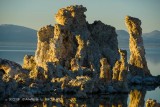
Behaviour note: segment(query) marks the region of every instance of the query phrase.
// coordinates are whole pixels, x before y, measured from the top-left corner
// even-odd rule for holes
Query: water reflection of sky
[[[160,87],[157,87],[155,90],[147,91],[145,98],[145,102],[148,98],[155,99],[159,102],[160,102]]]

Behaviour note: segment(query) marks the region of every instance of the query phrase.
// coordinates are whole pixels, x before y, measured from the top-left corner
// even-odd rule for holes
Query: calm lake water
[[[145,101],[149,98],[156,99],[159,103],[160,101],[160,87],[158,87],[154,89],[154,87],[150,87],[147,91],[143,91],[146,89],[143,87],[138,87],[136,91],[136,89],[131,91],[129,95],[115,95],[100,95],[92,96],[86,100],[73,98],[66,96],[68,97],[63,96],[57,97],[57,99],[61,99],[66,105],[59,103],[54,103],[50,101],[34,103],[27,106],[46,106],[44,105],[51,106],[55,105],[58,106],[73,106],[71,107],[77,106],[75,107],[79,106],[83,107],[84,106],[90,107],[107,106],[105,107],[113,106],[118,107],[118,105],[124,107],[126,107],[130,105],[130,107],[136,107],[136,106],[136,102],[138,106],[137,107],[142,107],[145,105]],[[2,45],[1,43],[0,48],[0,58],[3,58],[11,60],[16,62],[20,64],[24,63],[23,62],[24,55],[28,54],[29,55],[33,55],[35,54],[36,46],[35,44],[27,44],[23,45],[19,44],[8,44]],[[152,75],[160,75],[160,47],[147,46],[146,48],[145,46],[146,51],[146,55],[148,66]],[[6,104],[0,104],[0,106],[4,106]],[[10,105],[8,102],[6,105]],[[17,106],[17,104],[13,104],[16,106]],[[127,49],[128,50],[127,48],[123,48],[123,49]],[[139,101],[140,99],[140,103]]]

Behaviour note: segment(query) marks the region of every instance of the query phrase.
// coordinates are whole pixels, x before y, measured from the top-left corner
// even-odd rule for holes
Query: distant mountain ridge
[[[148,33],[146,33],[142,34],[143,39],[145,47],[146,46],[148,45],[153,46],[160,46],[160,31],[156,30],[153,31]],[[129,42],[129,33],[127,31],[123,30],[117,30],[116,32],[118,35],[118,39],[119,47],[128,47],[129,45],[128,46]]]
[[[156,30],[153,31],[149,33],[144,33],[143,36],[147,37],[151,36],[154,37],[158,37],[156,36],[160,37],[160,31]]]
[[[160,35],[160,31],[158,30],[154,30],[154,31],[147,33],[143,33],[142,35],[144,36],[142,37],[147,36],[151,36]],[[122,35],[129,35],[129,33],[127,31],[123,30],[116,30],[116,33]]]
[[[36,34],[37,32],[37,31],[33,29],[21,26],[8,24],[2,24],[4,25],[0,25],[0,42],[18,42],[31,43],[35,42],[36,44],[37,38]]]

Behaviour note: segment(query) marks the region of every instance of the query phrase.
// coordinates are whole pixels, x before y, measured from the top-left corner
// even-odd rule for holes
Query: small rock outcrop
[[[12,78],[21,71],[22,68],[21,65],[18,64],[12,61],[7,60],[5,59],[1,59],[0,57],[0,69],[1,73],[3,73],[7,75],[8,77]]]
[[[146,102],[146,107],[160,107],[160,102],[159,104],[156,100],[150,99],[149,98]]]
[[[130,57],[129,64],[130,64],[129,68],[133,76],[137,75],[143,76],[147,75],[151,75],[149,70],[147,64],[145,56],[145,51],[143,43],[142,35],[141,20],[140,20],[137,18],[132,17],[128,16],[126,16],[125,21],[125,23],[129,32],[130,37],[129,42],[130,53]]]
[[[25,55],[23,61],[23,68],[30,70],[31,70],[35,69],[36,65],[35,59],[33,55]]]
[[[21,94],[24,94],[18,91],[20,90],[18,89],[20,89],[27,84],[29,84],[29,81],[26,80],[30,78],[26,75],[29,74],[20,66],[22,65],[20,65],[15,62],[4,59],[1,59],[0,57],[0,88],[1,86],[0,91],[0,101],[2,101],[12,96],[13,98],[15,94],[15,92],[18,92],[20,93],[16,95],[18,96],[17,97]]]
[[[116,62],[114,67],[113,68],[113,75],[112,79],[118,81],[126,81],[127,79],[128,66],[127,57],[127,52],[128,51],[124,50],[119,49],[119,53],[121,58],[119,58],[121,59]]]
[[[111,68],[109,64],[108,63],[106,58],[102,58],[100,61],[101,65],[100,72],[100,79],[104,80],[106,82],[111,80],[111,75],[112,77],[111,72]]]

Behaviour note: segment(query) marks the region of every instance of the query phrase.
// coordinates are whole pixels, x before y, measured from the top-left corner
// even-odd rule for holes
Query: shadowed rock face
[[[129,42],[130,54],[130,58],[129,62],[130,66],[129,68],[133,76],[134,75],[139,75],[141,76],[150,75],[150,72],[147,66],[147,64],[145,56],[145,51],[143,43],[142,34],[141,22],[138,18],[134,18],[129,16],[126,16],[125,21],[125,23],[129,32],[130,36]]]

